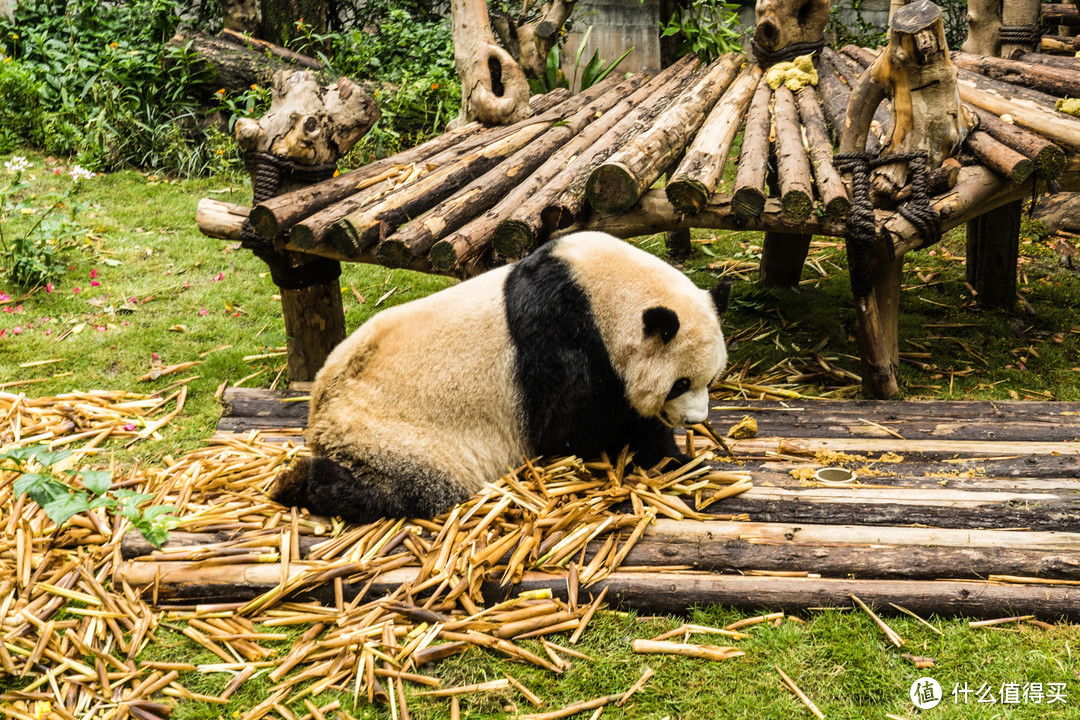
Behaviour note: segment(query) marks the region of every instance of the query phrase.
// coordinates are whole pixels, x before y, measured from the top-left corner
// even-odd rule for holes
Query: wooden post
[[[329,87],[321,85],[312,72],[275,74],[271,107],[259,121],[249,119],[238,121],[236,128],[237,141],[245,151],[256,203],[321,179],[333,173],[336,160],[348,151],[379,117],[377,105],[358,87],[345,77]],[[311,381],[333,347],[345,337],[344,313],[339,282],[340,263],[322,258],[313,260],[300,254],[278,251],[268,240],[249,245],[270,267],[272,277],[280,289],[287,342],[287,365],[289,381]],[[249,230],[251,239],[259,238],[253,230]]]
[[[986,56],[997,57],[1000,50],[1000,42],[999,29],[1002,23],[1001,17],[1002,7],[1002,0],[970,0],[967,4],[967,14],[968,34],[962,46],[964,52]]]
[[[1005,30],[1001,39],[1000,56],[1004,58],[1011,58],[1015,55],[1024,52],[1032,52],[1038,47],[1040,31],[1040,18],[1042,6],[1041,0],[1004,0],[1002,8],[1000,32]],[[1014,33],[1022,29],[1027,30],[1026,36],[1023,40],[1011,37],[1008,32]]]
[[[981,306],[988,307],[1011,308],[1015,302],[1017,289],[1016,272],[1018,258],[1019,234],[1023,201],[1017,200],[1001,206],[984,214],[967,224],[967,260],[966,271],[967,279],[977,292],[976,299]]]
[[[759,284],[763,287],[796,287],[799,283],[812,235],[768,231],[764,233],[762,255],[759,271]]]

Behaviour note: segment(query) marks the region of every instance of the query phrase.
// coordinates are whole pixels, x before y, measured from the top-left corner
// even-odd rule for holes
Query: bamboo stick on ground
[[[632,642],[632,651],[641,654],[669,654],[718,661],[744,656],[744,652],[733,647],[726,646],[700,645],[662,641],[637,639]]]
[[[666,186],[665,193],[675,209],[682,214],[699,212],[704,208],[709,197],[715,190],[728,158],[732,143],[745,118],[745,113],[763,72],[757,63],[747,63],[735,81],[716,104],[687,150],[684,158]]]
[[[774,666],[777,671],[780,675],[784,684],[798,697],[817,718],[824,720],[824,715],[809,698],[779,666]]]
[[[772,91],[763,78],[759,83],[748,112],[731,201],[731,209],[739,218],[751,218],[759,216],[765,208],[766,193],[766,169],[769,157],[770,102],[772,97]]]
[[[721,58],[707,68],[695,85],[677,100],[643,132],[591,173],[586,192],[589,203],[600,212],[620,212],[632,206],[684,149],[689,138],[695,133],[734,77],[738,67],[744,59],[741,55],[730,54]]]

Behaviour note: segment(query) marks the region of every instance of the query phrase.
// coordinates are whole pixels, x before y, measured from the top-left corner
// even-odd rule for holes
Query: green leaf
[[[546,59],[545,74],[545,81],[549,89],[553,89],[557,86],[558,74],[560,63],[560,59],[558,46],[554,45],[548,54]]]
[[[16,495],[26,494],[33,500],[43,507],[52,501],[70,494],[70,490],[63,484],[48,475],[35,473],[25,473],[18,478],[13,485],[13,489]]]
[[[43,452],[48,448],[44,445],[34,445],[14,448],[0,456],[0,458],[4,458],[12,460],[20,464],[33,457],[39,453]]]
[[[588,88],[595,84],[595,80],[597,73],[601,70],[602,61],[597,50],[583,70],[581,80],[581,89],[583,90]]]
[[[47,516],[58,525],[62,524],[68,519],[74,515],[89,509],[87,498],[83,493],[74,493],[58,498],[49,502],[42,506]]]
[[[53,452],[36,452],[35,457],[36,461],[46,466],[50,467],[66,459],[72,455],[73,451],[69,449]]]
[[[594,84],[602,81],[634,50],[633,46],[627,50],[618,58],[611,63],[596,76],[594,80]]]
[[[80,473],[85,488],[90,492],[98,496],[102,495],[109,490],[112,484],[111,472],[107,471],[95,471],[87,470]]]

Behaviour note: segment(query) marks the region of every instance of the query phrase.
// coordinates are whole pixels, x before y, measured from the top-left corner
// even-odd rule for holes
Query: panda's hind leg
[[[400,462],[400,471],[390,474],[364,466],[353,469],[326,456],[296,459],[291,466],[278,477],[270,491],[270,497],[280,503],[306,507],[314,514],[340,516],[350,521],[364,523],[387,517],[433,517],[467,498],[469,492],[438,472]]]

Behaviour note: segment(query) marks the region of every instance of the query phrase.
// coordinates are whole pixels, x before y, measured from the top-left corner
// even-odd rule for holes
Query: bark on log
[[[248,216],[250,207],[220,201],[209,198],[201,198],[198,204],[196,214],[196,224],[202,234],[213,238],[233,240],[240,240],[242,236],[243,222]]]
[[[659,97],[653,102],[654,95],[663,96],[671,86],[680,86],[688,75],[695,60],[684,58],[647,82],[589,125],[578,135],[545,161],[543,165],[488,212],[478,218],[477,222],[494,224],[491,240],[492,247],[504,257],[519,257],[536,245],[541,233],[541,212],[545,205],[563,190],[589,160],[591,150],[598,144],[602,145],[602,138],[626,118],[634,114],[639,105],[660,102]],[[453,245],[454,253],[434,254],[448,264],[448,270],[472,261],[478,256],[483,245],[473,245],[485,237],[474,228],[467,233],[456,235],[454,239],[461,243],[468,241],[468,245]]]
[[[1047,24],[1070,25],[1076,25],[1080,24],[1080,11],[1076,5],[1062,2],[1063,3],[1050,3],[1042,4],[1041,9],[1043,19]],[[1034,24],[1038,24],[1037,16]]]
[[[271,55],[236,42],[229,37],[211,35],[204,33],[179,32],[168,43],[167,47],[181,49],[191,57],[196,74],[208,94],[224,89],[233,93],[248,92],[252,84],[269,85],[275,73],[282,70],[294,70],[301,69],[296,63],[278,55]]]
[[[1021,62],[1048,66],[1080,72],[1080,59],[1074,56],[1066,57],[1045,54],[1044,52],[1030,52],[1028,53],[1022,53],[1014,60]]]
[[[407,267],[418,258],[425,258],[436,241],[489,209],[536,171],[541,165],[592,122],[611,110],[626,94],[635,90],[646,80],[642,75],[617,82],[613,78],[603,84],[607,89],[598,97],[537,139],[447,199],[380,242],[374,253],[381,263],[389,267]]]
[[[969,0],[967,4],[967,22],[968,30],[966,38],[962,46],[963,52],[993,57],[998,57],[1000,53],[1000,42],[999,29],[1002,23],[1001,15],[1002,7],[1002,0]]]
[[[1044,35],[1041,39],[1041,51],[1044,53],[1056,53],[1073,54],[1080,51],[1080,36],[1075,37],[1058,35],[1054,36]]]
[[[966,102],[977,107],[1000,116],[1008,114],[1015,123],[1036,133],[1057,145],[1069,148],[1074,151],[1080,151],[1080,119],[1053,110],[1053,109],[1025,101],[1018,101],[1015,97],[1008,94],[1010,86],[997,83],[972,73],[962,72],[958,78],[960,96]]]
[[[1069,69],[1043,64],[1034,64],[1024,61],[974,55],[964,52],[952,52],[952,59],[957,67],[976,72],[987,77],[1012,84],[1033,88],[1052,95],[1074,97],[1080,96],[1080,69]]]
[[[927,152],[929,171],[939,167],[944,159],[954,155],[974,124],[960,100],[956,84],[956,70],[949,60],[940,8],[927,0],[920,1],[899,9],[893,21],[888,45],[859,80],[849,102],[848,118],[840,148],[841,153],[856,151],[864,146],[872,112],[887,94],[891,99],[891,136],[881,155],[920,150]],[[906,182],[908,170],[904,162],[877,168],[872,174],[873,194],[878,204],[893,199]]]
[[[753,40],[765,53],[755,53],[766,57],[754,57],[760,63],[768,65],[773,63],[761,62],[772,54],[801,43],[814,43],[822,40],[824,31],[829,19],[829,0],[757,0],[755,7],[755,26]]]
[[[572,226],[569,230],[598,230],[624,238],[641,236],[669,230],[688,228],[701,228],[783,233],[787,234],[844,235],[848,231],[844,219],[830,219],[823,216],[812,215],[802,223],[795,223],[782,212],[779,199],[767,198],[759,215],[744,219],[735,212],[733,197],[714,192],[705,208],[700,213],[684,215],[676,212],[662,190],[654,189],[646,193],[638,204],[628,212],[616,215],[599,215]],[[882,212],[878,214],[878,223],[883,222],[890,214]]]
[[[1049,620],[1080,618],[1080,592],[1075,587],[946,580],[869,580],[766,577],[668,572],[616,572],[589,587],[597,593],[607,588],[607,600],[620,608],[680,613],[697,604],[722,604],[746,610],[765,608],[796,612],[822,606],[851,607],[851,594],[887,613],[890,602],[922,615],[952,615],[993,618],[1016,614],[1030,614]],[[153,563],[125,562],[118,564],[112,580],[146,591],[156,587],[159,601],[230,600],[251,599],[278,586],[283,572],[279,564],[259,564],[196,569],[183,566],[191,563]],[[416,568],[402,568],[382,573],[370,583],[342,583],[343,598],[350,602],[366,587],[370,597],[386,596],[417,577]],[[554,597],[567,598],[566,574],[526,572],[514,589],[519,592],[549,589]],[[498,577],[482,583],[481,590],[486,603],[496,603],[506,595]],[[330,583],[299,595],[333,602],[334,588]],[[308,569],[306,563],[291,563],[290,577]]]
[[[450,7],[455,61],[462,85],[462,108],[459,122],[478,120],[490,124],[512,124],[530,116],[528,101],[530,91],[524,72],[511,55],[497,44],[490,24],[486,0],[451,0]]]
[[[478,122],[466,124],[442,134],[422,144],[391,157],[378,160],[329,180],[276,196],[255,206],[251,213],[253,228],[264,238],[273,239],[284,233],[303,218],[308,217],[350,196],[374,178],[385,174],[394,168],[413,163],[420,163],[442,152],[476,138],[479,143],[490,142],[511,130],[507,128],[489,128]],[[559,105],[571,96],[568,90],[558,89],[544,95],[534,97],[531,102],[532,111],[538,116],[557,109]]]
[[[834,143],[839,146],[846,121],[851,92],[861,76],[864,69],[845,55],[827,47],[823,49],[821,68],[832,72],[819,72],[819,85],[821,89],[821,96],[825,101],[823,107],[829,114],[830,123],[833,130]],[[866,140],[865,151],[875,155],[880,154],[890,120],[888,102],[885,101],[874,111]]]
[[[506,132],[498,139],[483,145],[476,144],[472,150],[454,162],[442,165],[420,179],[408,184],[370,206],[363,207],[345,216],[332,225],[328,233],[328,241],[339,252],[348,256],[357,256],[411,217],[415,217],[437,204],[479,175],[483,174],[539,137],[563,117],[578,110],[603,91],[603,87],[594,87],[571,98],[543,118],[537,118],[514,125],[512,132]]]
[[[796,94],[796,98],[800,117],[805,133],[816,186],[823,205],[826,217],[837,219],[846,217],[850,210],[850,202],[847,189],[840,175],[832,163],[833,147],[826,130],[822,107],[818,99],[818,94],[812,86],[806,86]]]
[[[721,98],[711,112],[689,148],[683,161],[675,171],[666,186],[665,193],[678,213],[695,213],[701,211],[716,188],[728,158],[733,141],[744,120],[746,111],[763,73],[759,66],[747,63],[738,78]]]
[[[1049,141],[1034,133],[1002,120],[995,114],[970,104],[967,106],[978,120],[978,128],[1031,160],[1036,174],[1041,177],[1052,180],[1059,177],[1065,166],[1065,154],[1063,150]]]
[[[807,218],[813,208],[813,175],[803,142],[803,137],[794,95],[788,87],[782,85],[774,91],[773,114],[776,141],[775,152],[781,204],[784,213],[794,221],[801,222]]]
[[[675,100],[651,125],[590,174],[586,193],[589,203],[600,212],[620,212],[632,206],[684,150],[689,139],[698,130],[705,118],[732,81],[743,56],[730,54],[719,59],[708,68],[690,90]]]
[[[1034,170],[1034,163],[1023,155],[997,140],[987,133],[983,131],[976,130],[969,135],[965,142],[966,146],[979,162],[1016,183],[1021,183],[1030,177]]]
[[[765,287],[794,287],[798,286],[803,268],[808,252],[812,236],[804,233],[780,233],[773,231],[766,231],[763,236],[758,285]],[[790,218],[789,214],[785,212],[784,216]]]
[[[348,152],[382,114],[375,102],[359,85],[343,77],[331,86],[321,85],[311,71],[279,72],[274,76],[272,101],[269,110],[260,119],[242,118],[235,125],[236,140],[246,152],[263,152],[303,165],[320,165],[334,162]]]
[[[300,289],[280,288],[284,324],[288,341],[287,366],[288,377],[292,380],[312,380],[334,347],[346,337],[345,322],[339,281],[335,279],[331,282],[316,284]]]
[[[763,212],[767,195],[765,179],[769,157],[770,107],[772,92],[763,78],[759,83],[748,112],[732,194],[732,209],[740,218],[747,219],[756,217]]]
[[[1020,53],[1033,51],[1038,45],[1038,37],[1040,33],[1040,20],[1041,4],[1039,0],[1010,0],[1002,3],[1002,27],[1015,27],[1030,28],[1033,34],[1029,41],[1019,42],[1002,39],[999,55],[1004,58],[1011,58]]]
[[[524,252],[536,242],[541,233],[540,220],[544,208],[559,202],[567,195],[574,201],[566,200],[565,213],[569,218],[580,211],[588,170],[612,152],[641,126],[664,109],[699,63],[696,58],[688,56],[655,77],[605,116],[589,126],[584,132],[538,170],[532,177],[490,211],[435,244],[429,255],[433,267],[443,272],[473,271],[475,263],[498,232],[504,255],[511,257]],[[581,190],[574,194],[568,190],[580,177]],[[552,178],[544,182],[549,173],[554,173]]]

